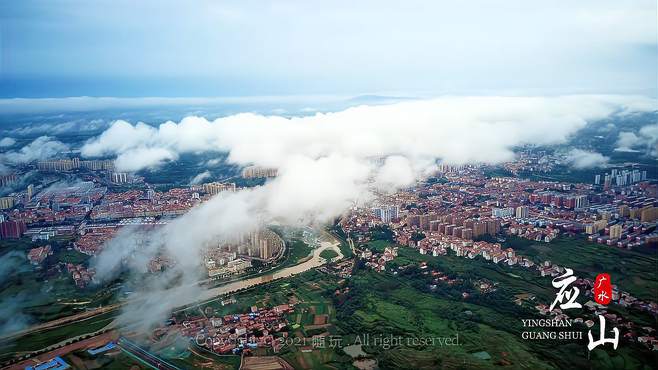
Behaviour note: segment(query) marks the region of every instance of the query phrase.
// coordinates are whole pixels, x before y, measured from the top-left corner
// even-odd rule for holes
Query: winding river
[[[338,246],[338,242],[331,242],[323,241],[318,248],[314,250],[312,258],[299,264],[281,269],[269,274],[243,280],[233,282],[217,287],[206,290],[199,296],[199,301],[204,301],[212,299],[244,289],[265,283],[299,274],[326,263],[326,260],[319,256],[323,251],[329,249],[336,251],[340,260],[344,257]]]

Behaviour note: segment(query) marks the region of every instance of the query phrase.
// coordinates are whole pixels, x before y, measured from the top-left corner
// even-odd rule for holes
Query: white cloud
[[[304,224],[323,223],[340,214],[356,200],[366,198],[367,192],[366,183],[373,169],[370,164],[351,157],[338,154],[331,154],[327,156],[316,159],[305,156],[295,156],[289,159],[280,170],[280,175],[266,185],[264,205],[265,220],[272,219],[285,224]]]
[[[610,158],[601,154],[597,152],[590,151],[579,149],[572,149],[567,155],[566,159],[569,164],[574,168],[579,169],[585,169],[605,166],[608,162]]]
[[[210,172],[211,171],[205,171],[196,175],[189,183],[193,185],[202,183],[203,181],[212,176]]]
[[[328,95],[302,95],[298,96],[260,96],[238,97],[210,97],[206,98],[192,97],[147,97],[131,98],[109,97],[90,97],[86,96],[59,98],[40,98],[36,99],[22,98],[0,99],[0,114],[8,114],[68,112],[89,112],[87,111],[150,109],[177,107],[181,108],[198,107],[213,107],[231,105],[259,105],[288,104],[292,102],[297,104],[310,103],[336,103],[344,100],[348,96]],[[21,128],[14,130],[20,134],[28,134],[54,128],[58,132],[65,132],[73,128],[88,130],[100,129],[105,123],[102,119],[92,121],[73,121],[56,124],[44,124]]]
[[[86,144],[82,149],[83,156],[121,155],[127,160],[129,152],[139,148],[160,148],[172,154],[213,151],[229,151],[228,161],[239,164],[252,163],[265,166],[284,167],[291,156],[300,155],[315,159],[335,153],[363,160],[368,158],[401,155],[413,161],[430,158],[439,158],[448,163],[494,163],[511,159],[513,146],[526,143],[543,144],[559,143],[585,125],[586,121],[602,118],[633,104],[652,99],[615,96],[568,96],[551,98],[533,97],[459,97],[407,102],[378,106],[361,106],[334,113],[318,113],[311,116],[287,118],[246,113],[229,116],[210,121],[200,117],[186,117],[180,123],[166,122],[155,128],[142,123],[134,125],[124,121],[117,121],[99,137]],[[134,155],[135,163],[132,167],[149,166]]]
[[[623,152],[636,152],[643,151],[655,157],[658,157],[658,123],[656,124],[651,124],[641,127],[637,134],[633,132],[620,132],[618,138],[615,150]]]
[[[109,129],[103,132],[97,140],[83,146],[81,154],[84,156],[103,156],[109,154],[120,154],[132,149],[135,149],[141,146],[154,146],[151,140],[157,133],[154,128],[146,124],[140,122],[133,126],[129,123],[121,120],[112,123]]]
[[[375,178],[375,183],[377,187],[384,191],[410,185],[418,176],[413,167],[411,162],[408,158],[401,156],[394,155],[386,158],[383,164],[379,170]]]
[[[279,175],[258,189],[215,198],[176,223],[184,223],[200,214],[198,233],[205,239],[222,235],[222,227],[207,228],[203,218],[211,217],[221,223],[246,226],[263,222],[300,223],[321,223],[339,215],[353,203],[370,197],[369,187],[374,186],[380,190],[389,191],[410,184],[433,169],[437,161],[454,164],[477,163],[499,163],[513,158],[513,147],[524,144],[552,144],[565,142],[567,138],[591,121],[603,118],[650,99],[634,97],[608,96],[568,96],[564,97],[454,97],[377,106],[362,106],[333,113],[318,113],[312,116],[287,118],[252,114],[240,114],[209,121],[200,117],[187,117],[179,123],[167,122],[157,127],[118,121],[102,134],[82,147],[83,156],[117,155],[117,169],[131,171],[159,165],[165,160],[174,160],[182,153],[228,152],[227,162],[242,165],[253,164],[278,168]],[[571,153],[573,166],[581,168],[605,163],[606,158],[597,153],[580,151]],[[194,248],[195,241],[181,244]],[[180,235],[190,236],[190,229]]]
[[[179,261],[178,271],[184,274],[199,264],[199,255],[202,248],[222,240],[229,240],[263,225],[275,223],[290,225],[321,225],[342,214],[353,204],[372,199],[371,187],[386,191],[410,184],[433,169],[437,160],[454,164],[477,163],[496,163],[514,158],[513,147],[526,143],[541,144],[561,143],[591,120],[601,119],[621,110],[628,104],[644,99],[613,96],[570,96],[549,98],[467,97],[407,102],[381,106],[362,106],[339,112],[289,118],[251,114],[239,114],[211,121],[198,117],[187,117],[179,123],[167,122],[157,127],[118,121],[100,136],[86,144],[81,153],[87,155],[118,155],[117,166],[134,170],[161,163],[162,158],[175,158],[181,153],[228,152],[227,162],[241,165],[252,164],[279,168],[279,175],[261,186],[232,193],[222,193],[188,212],[145,239],[143,251],[165,251]],[[118,241],[98,258],[99,272],[114,271],[126,252],[133,241]],[[175,306],[164,290],[160,295],[169,308]],[[161,288],[148,286],[149,294],[155,294]],[[154,315],[143,319],[149,322],[162,318]]]
[[[631,149],[638,145],[642,141],[635,133],[631,132],[620,132],[618,138],[617,144],[616,151],[623,151],[625,152],[630,151],[634,152],[638,150]]]
[[[0,147],[9,147],[13,146],[16,142],[16,140],[12,138],[8,137],[6,137],[0,140]]]
[[[21,163],[28,163],[33,161],[49,159],[59,153],[69,149],[68,145],[47,136],[41,136],[17,151],[11,151],[0,155],[0,158],[8,163],[18,164]]]
[[[124,152],[119,154],[115,162],[116,169],[119,171],[134,172],[146,168],[152,168],[157,167],[168,161],[175,160],[178,158],[178,154],[166,148],[152,147],[137,147],[139,148],[129,149]]]
[[[85,120],[84,119],[75,120],[57,123],[46,123],[38,124],[32,123],[8,131],[9,133],[22,136],[43,134],[56,135],[64,134],[74,132],[88,132],[99,131],[108,127],[108,123],[102,119]],[[28,101],[33,101],[33,105],[38,109],[39,104],[41,104],[41,100],[24,99]],[[0,99],[0,114],[2,114],[3,105],[3,101]],[[4,108],[18,108],[11,106],[4,106]],[[61,105],[59,109],[64,108]],[[61,99],[62,101],[66,101],[65,99]],[[18,107],[22,104],[18,103]]]
[[[210,167],[214,167],[222,163],[222,159],[216,158],[215,159],[211,159],[206,161],[204,164],[205,166]]]

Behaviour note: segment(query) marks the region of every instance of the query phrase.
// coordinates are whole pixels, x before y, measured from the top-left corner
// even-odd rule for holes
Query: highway
[[[148,365],[155,369],[172,370],[183,370],[171,364],[151,353],[143,349],[124,337],[120,337],[117,343],[120,348],[124,351]]]

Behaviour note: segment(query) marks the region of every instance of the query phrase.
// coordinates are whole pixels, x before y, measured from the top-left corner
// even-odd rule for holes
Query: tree
[[[415,232],[414,233],[411,238],[413,241],[417,242],[424,239],[427,236],[422,232],[417,232],[419,231]]]

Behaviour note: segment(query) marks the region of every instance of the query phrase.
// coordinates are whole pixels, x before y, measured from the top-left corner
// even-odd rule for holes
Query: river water
[[[323,265],[326,261],[320,257],[320,253],[328,248],[335,251],[342,260],[343,255],[338,247],[338,243],[322,242],[319,248],[314,250],[312,258],[299,264],[281,269],[269,274],[243,280],[233,282],[204,291],[199,299],[201,301],[212,299],[222,295],[228,294],[240,290],[255,286],[260,284],[293,276],[298,274]]]

